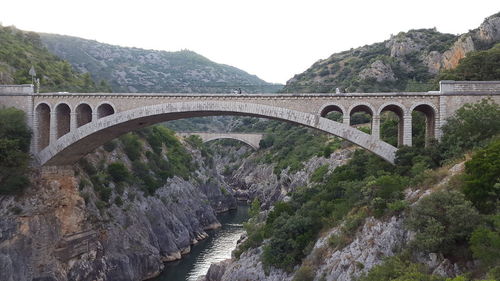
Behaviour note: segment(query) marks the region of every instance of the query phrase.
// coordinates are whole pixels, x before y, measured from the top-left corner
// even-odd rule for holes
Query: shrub
[[[117,145],[115,141],[110,141],[106,142],[103,146],[104,150],[108,151],[106,152],[111,152],[115,149]]]
[[[471,149],[484,143],[484,141],[500,133],[500,110],[500,106],[489,99],[484,99],[480,102],[475,104],[466,104],[456,111],[455,115],[448,119],[446,124],[442,128],[444,134],[440,145],[444,157],[448,159],[462,155],[464,151]]]
[[[474,154],[471,160],[465,163],[465,171],[463,191],[467,198],[472,201],[475,206],[483,213],[493,213],[500,203],[500,139],[496,139],[484,149],[480,150]]]
[[[422,266],[411,262],[406,259],[401,257],[396,256],[388,258],[381,264],[374,266],[368,273],[361,276],[357,281],[398,281],[407,280],[430,281],[443,281],[446,279],[440,276],[430,275],[426,273],[426,269]]]
[[[313,182],[322,182],[324,179],[329,169],[329,167],[328,163],[317,168],[311,175],[310,180]]]
[[[313,269],[310,266],[304,265],[300,267],[295,274],[293,281],[311,281],[315,278],[315,274]]]
[[[469,239],[470,235],[479,221],[479,215],[472,205],[470,201],[467,201],[461,193],[453,191],[437,191],[423,198],[411,209],[407,222],[409,229],[416,232],[416,237],[412,244],[417,249],[426,252],[440,252],[446,254],[451,254],[457,245],[463,244]]]
[[[142,151],[143,146],[138,136],[132,133],[128,133],[119,138],[123,144],[124,147],[124,151],[129,159],[132,161],[138,160],[140,158]]]
[[[123,163],[119,162],[116,162],[109,164],[108,169],[107,167],[108,172],[112,179],[115,183],[123,182],[128,180],[130,176],[130,174],[127,168]]]
[[[481,226],[476,229],[472,234],[470,240],[470,246],[473,253],[474,257],[482,261],[483,265],[490,266],[500,264],[500,213],[491,217],[491,221],[490,225],[486,226]]]

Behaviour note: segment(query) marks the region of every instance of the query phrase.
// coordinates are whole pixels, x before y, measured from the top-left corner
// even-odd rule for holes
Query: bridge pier
[[[55,109],[52,109],[50,113],[50,117],[49,136],[50,134],[49,145],[50,145],[54,144],[57,140],[57,121],[56,117],[57,117]]]
[[[372,136],[376,138],[376,139],[380,139],[380,115],[376,114],[374,116],[373,114],[372,121],[371,132]]]
[[[411,113],[408,113],[403,116],[403,120],[400,120],[399,125],[400,123],[400,128],[402,129],[402,133],[399,134],[401,138],[401,144],[404,145],[408,146],[412,146],[412,117]],[[398,143],[399,147],[400,143]]]

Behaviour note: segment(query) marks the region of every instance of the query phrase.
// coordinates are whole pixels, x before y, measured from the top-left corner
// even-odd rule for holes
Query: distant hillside
[[[109,88],[105,82],[101,82],[97,86],[89,74],[81,74],[74,71],[69,63],[50,53],[43,45],[38,34],[33,32],[26,32],[10,26],[6,27],[0,25],[0,84],[27,84],[32,82],[29,70],[33,66],[40,81],[42,92],[53,91],[91,92],[102,91],[109,91]]]
[[[400,33],[383,42],[365,46],[334,54],[328,58],[317,62],[304,72],[295,76],[287,82],[283,92],[335,92],[336,88],[348,92],[418,91],[424,91],[436,88],[436,84],[434,80],[442,70],[454,69],[465,56],[471,52],[490,49],[494,44],[500,42],[500,12],[487,18],[480,27],[460,36],[441,33],[433,29],[418,29]],[[500,75],[495,78],[500,80]]]
[[[216,63],[194,52],[186,50],[175,52],[160,51],[123,47],[101,43],[96,41],[74,37],[51,34],[41,34],[42,41],[51,52],[68,61],[77,69],[82,72],[90,72],[94,78],[108,80],[114,92],[229,92],[236,88],[241,88],[245,92],[275,92],[283,86],[268,83],[235,67]]]

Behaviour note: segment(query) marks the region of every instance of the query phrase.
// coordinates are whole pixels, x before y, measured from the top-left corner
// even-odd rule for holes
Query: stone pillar
[[[50,135],[50,139],[49,143],[52,144],[54,144],[57,140],[57,123],[56,114],[56,110],[51,110],[50,115],[50,131],[49,129]]]
[[[350,116],[345,114],[343,116],[343,124],[347,124],[345,125],[350,126]]]
[[[76,112],[72,111],[70,114],[70,132],[75,132],[75,131],[77,128],[77,117]]]
[[[94,111],[92,111],[92,118],[91,122],[96,122],[98,120],[98,116],[97,109]]]
[[[29,98],[29,102],[30,104],[28,108],[27,117],[27,122],[32,131],[32,136],[30,144],[30,153],[33,154],[37,152],[37,136],[36,129],[35,125],[34,102],[33,94],[31,94]]]
[[[32,126],[32,130],[31,153],[34,154],[40,151],[39,142],[39,122],[37,114],[35,114],[33,115]]]
[[[435,129],[434,136],[439,142],[441,139],[443,134],[442,130],[442,126],[444,126],[446,122],[446,101],[447,97],[443,96],[439,96],[439,111],[435,117],[438,120],[435,120]]]
[[[372,136],[376,138],[376,139],[380,139],[380,115],[373,115],[372,120],[372,126],[371,131]]]
[[[412,146],[412,119],[411,112],[410,114],[406,114],[403,116],[403,120],[399,122],[400,126],[400,131],[402,128],[402,133],[399,134],[402,135],[402,145]],[[401,125],[402,123],[402,127],[401,129]]]

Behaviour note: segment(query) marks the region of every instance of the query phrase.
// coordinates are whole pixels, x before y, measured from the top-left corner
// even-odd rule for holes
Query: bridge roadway
[[[160,122],[199,116],[230,115],[242,115],[268,118],[290,122],[316,129],[341,137],[368,150],[393,163],[397,148],[380,139],[380,115],[386,111],[393,111],[399,118],[399,130],[398,145],[412,145],[412,111],[419,111],[426,116],[426,139],[441,138],[441,127],[456,110],[466,103],[473,103],[488,97],[500,104],[500,81],[470,82],[440,81],[440,91],[409,93],[404,92],[384,93],[302,94],[179,94],[157,93],[34,93],[32,85],[22,85],[0,86],[0,104],[8,107],[13,106],[25,111],[34,136],[31,149],[39,165],[54,166],[71,164],[104,143],[125,133]],[[372,134],[364,133],[350,126],[350,117],[357,112],[366,112],[372,116]],[[339,112],[343,116],[342,123],[323,118],[331,111]]]

